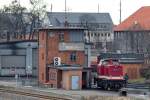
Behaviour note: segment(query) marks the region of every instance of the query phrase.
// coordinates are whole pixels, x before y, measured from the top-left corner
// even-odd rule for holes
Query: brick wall
[[[79,86],[79,89],[83,88],[82,87],[82,71],[80,70],[73,70],[75,71],[69,70],[71,71],[63,71],[62,76],[63,79],[62,84],[64,85],[61,87],[67,90],[70,90],[71,88],[71,77],[74,76],[79,76],[79,84],[78,82]]]
[[[56,57],[60,57],[61,59],[61,63],[68,64],[78,64],[82,66],[84,65],[85,60],[85,56],[84,51],[68,51],[70,50],[66,51],[59,51],[59,43],[61,42],[59,38],[59,34],[63,32],[64,34],[64,40],[63,42],[67,43],[71,42],[69,40],[69,30],[61,31],[63,30],[50,30],[44,29],[46,30],[42,29],[44,30],[40,30],[39,35],[39,82],[42,83],[51,83],[47,81],[46,80],[46,65],[52,64],[53,62],[53,58]],[[76,61],[71,61],[70,59],[70,55],[72,52],[76,52]],[[52,82],[52,83],[57,84],[59,83]],[[62,80],[59,78],[58,76],[59,80]],[[47,73],[49,74],[52,72]],[[59,86],[60,88],[60,83]]]
[[[39,35],[40,39],[39,37],[39,57],[38,55],[39,59],[39,81],[40,83],[44,83],[46,81],[45,78],[46,74],[45,76],[46,68],[46,32],[45,31],[41,31]]]
[[[59,51],[59,40],[58,36],[59,38],[58,33],[60,32],[55,32],[54,31],[55,35],[54,37],[48,37],[48,62],[46,63],[53,63],[53,58],[56,57],[60,57],[62,62],[62,63],[71,64],[77,64],[84,65],[84,60],[85,54],[84,56],[84,51],[76,51],[77,57],[77,61],[75,62],[70,61],[70,54],[74,51]],[[65,32],[64,33],[64,42],[69,42],[69,33]]]

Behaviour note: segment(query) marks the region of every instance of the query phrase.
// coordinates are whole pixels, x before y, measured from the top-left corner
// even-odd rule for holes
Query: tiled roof
[[[64,23],[65,21],[65,15],[67,18],[68,23],[81,23],[81,21],[87,21],[88,19],[89,23],[109,23],[113,24],[112,20],[109,14],[110,13],[81,13],[71,12],[67,12],[67,14],[66,14],[63,12],[48,12],[47,14],[52,24],[56,24]],[[55,23],[54,22],[55,20]]]
[[[114,30],[117,31],[123,31],[134,30],[138,31],[139,30],[150,30],[150,6],[145,6],[141,8],[134,13],[125,20],[120,24],[116,27],[115,28]]]

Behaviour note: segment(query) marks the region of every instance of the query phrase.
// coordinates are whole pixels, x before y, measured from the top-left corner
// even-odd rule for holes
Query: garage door
[[[2,56],[1,61],[2,63],[2,67],[10,67],[14,66],[18,68],[20,67],[24,67],[25,69],[25,65],[26,61],[25,63],[26,59],[25,61],[25,56]]]

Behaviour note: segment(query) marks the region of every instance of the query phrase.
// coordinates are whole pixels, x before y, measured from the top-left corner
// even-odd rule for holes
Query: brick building
[[[90,49],[86,49],[86,48],[83,37],[84,35],[84,29],[82,28],[78,28],[60,27],[49,27],[51,28],[43,29],[39,29],[39,82],[42,84],[46,84],[52,87],[68,89],[81,89],[82,87],[82,72],[84,72],[84,68],[89,66],[88,62],[90,62],[88,58],[89,58],[88,51]]]
[[[146,6],[141,8],[134,13],[125,20],[122,23],[115,27],[114,32],[114,50],[123,53],[145,53],[150,52],[150,22],[149,24],[150,17],[150,13],[149,15],[150,10],[150,6]]]
[[[46,27],[53,26],[58,27],[62,27],[67,25],[69,27],[77,27],[75,28],[83,27],[87,29],[84,34],[84,39],[88,42],[94,43],[93,44],[91,51],[93,56],[95,56],[101,52],[112,51],[112,43],[114,39],[113,30],[113,23],[110,15],[108,14],[110,13],[88,13],[82,12],[84,13],[72,12],[66,12],[68,13],[62,12],[47,12],[47,17],[46,15],[43,22],[43,26]]]

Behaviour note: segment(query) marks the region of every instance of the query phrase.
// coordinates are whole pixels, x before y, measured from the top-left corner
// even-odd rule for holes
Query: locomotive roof
[[[144,59],[144,54],[134,53],[120,53],[122,54],[114,53],[100,53],[99,57],[101,58],[99,59],[105,59],[109,58],[118,59],[123,59],[121,58],[126,59],[133,59],[131,58],[138,59]]]
[[[119,61],[119,59],[113,58],[108,58],[104,59],[101,59],[101,61],[111,60],[115,61]]]
[[[112,58],[113,59],[118,59],[120,63],[143,63],[144,61],[144,54],[132,53],[124,53],[120,54],[116,53],[101,53],[98,57],[101,59],[108,59]]]

